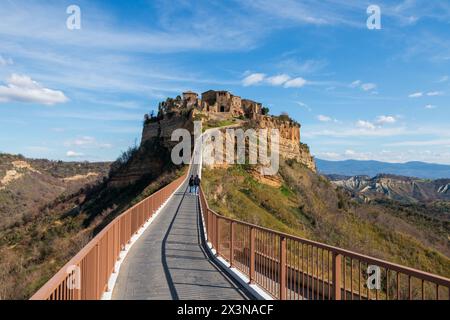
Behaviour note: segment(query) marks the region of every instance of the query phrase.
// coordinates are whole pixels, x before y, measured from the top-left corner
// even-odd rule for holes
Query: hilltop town
[[[301,125],[285,114],[278,116],[272,116],[268,114],[269,110],[262,103],[236,96],[228,91],[218,91],[210,90],[201,94],[201,99],[197,93],[190,91],[185,92],[174,99],[170,98],[158,105],[158,115],[146,115],[144,125],[141,142],[142,144],[151,139],[157,137],[163,138],[167,145],[171,145],[170,138],[172,131],[178,128],[185,128],[193,132],[193,120],[201,120],[206,127],[216,126],[218,127],[229,124],[234,124],[259,129],[278,129],[280,133],[280,154],[283,158],[296,160],[315,172],[316,168],[314,160],[309,151],[308,146],[300,142],[300,131]]]

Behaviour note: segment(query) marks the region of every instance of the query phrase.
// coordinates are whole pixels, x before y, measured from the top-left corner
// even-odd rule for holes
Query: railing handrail
[[[39,300],[48,299],[49,295],[64,281],[67,276],[67,270],[70,266],[77,265],[90,253],[93,248],[95,248],[111,228],[116,224],[124,217],[129,214],[135,209],[150,199],[155,198],[161,193],[179,183],[178,187],[182,185],[183,181],[187,179],[189,172],[189,168],[184,174],[167,185],[129,208],[116,217],[96,235],[73,257],[49,280],[29,299],[34,300]]]
[[[223,216],[211,209],[210,208],[202,187],[200,187],[200,196],[204,199],[207,209],[214,215],[224,220],[235,223],[259,230],[271,233],[287,239],[296,240],[305,244],[313,245],[321,249],[324,249],[348,257],[359,259],[365,262],[372,263],[376,265],[388,268],[393,271],[401,272],[414,277],[417,277],[424,280],[436,283],[443,286],[450,287],[450,279],[442,276],[430,273],[413,268],[390,262],[377,258],[358,253],[348,250],[307,239],[278,231],[243,221]]]

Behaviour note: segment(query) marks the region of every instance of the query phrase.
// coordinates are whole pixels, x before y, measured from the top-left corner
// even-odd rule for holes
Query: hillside
[[[344,188],[351,193],[353,197],[367,201],[378,199],[389,199],[409,203],[429,202],[441,200],[444,201],[450,201],[450,179],[429,180],[390,175],[378,175],[374,177],[362,176],[347,177],[343,176],[329,175],[328,177],[334,185]]]
[[[268,179],[262,177],[248,166],[231,166],[227,168],[204,169],[203,181],[208,200],[213,209],[224,215],[281,231],[333,245],[446,276],[450,276],[450,248],[449,244],[450,222],[447,204],[436,205],[435,211],[394,202],[378,202],[367,204],[353,201],[345,190],[335,187],[324,177],[316,174],[294,160],[282,161],[278,176]]]
[[[103,179],[78,189],[76,185],[70,185],[75,181],[79,181],[78,176],[86,175],[94,169],[87,164],[79,164],[83,170],[76,171],[78,164],[58,163],[56,169],[52,171],[57,177],[48,178],[53,184],[66,178],[67,187],[62,183],[52,187],[62,192],[52,193],[39,185],[34,190],[33,186],[40,179],[47,183],[42,174],[33,171],[18,179],[13,183],[21,183],[16,187],[19,193],[31,187],[33,197],[29,201],[41,198],[51,200],[36,209],[33,214],[25,214],[24,218],[16,218],[13,224],[0,230],[0,299],[27,299],[52,276],[96,234],[120,213],[166,185],[182,174],[183,170],[174,166],[168,160],[169,150],[157,139],[148,141],[138,148],[131,148],[112,164],[109,173],[102,172]],[[43,161],[41,166],[31,160],[34,169],[44,172],[46,167],[53,168],[49,162]],[[13,187],[12,183],[7,186],[8,192],[3,195],[10,203],[15,203],[9,190]],[[24,215],[24,209],[18,207],[16,216]],[[104,169],[109,168],[109,163]]]
[[[402,176],[413,177],[424,179],[450,179],[450,165],[435,164],[420,162],[394,163],[381,162],[372,160],[370,161],[348,160],[342,161],[331,161],[316,159],[316,163],[320,173],[330,175],[332,174],[348,176],[375,176],[379,174],[390,174]]]
[[[85,185],[94,184],[104,179],[107,175],[110,167],[110,163],[69,162],[42,160],[44,159],[27,159],[19,155],[0,154],[0,230],[19,222],[24,219],[26,220],[39,213],[40,208],[62,196],[73,193]]]

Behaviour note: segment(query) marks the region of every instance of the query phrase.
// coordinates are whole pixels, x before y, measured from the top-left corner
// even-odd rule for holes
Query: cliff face
[[[182,114],[177,114],[170,116],[166,116],[162,119],[144,124],[142,133],[141,146],[145,144],[146,142],[155,138],[159,138],[163,140],[163,144],[169,148],[170,148],[177,144],[176,142],[171,142],[171,136],[173,131],[180,128],[183,128],[193,132],[193,127],[192,114],[190,113],[186,115]]]
[[[280,140],[279,149],[281,157],[285,159],[294,159],[316,173],[316,167],[314,159],[311,155],[308,147],[300,142],[300,125],[289,119],[285,118],[259,115],[254,119],[246,121],[249,127],[257,129],[268,129],[269,136],[272,129],[278,129],[280,134]],[[171,135],[173,131],[179,128],[184,128],[193,133],[193,112],[189,112],[185,114],[180,113],[170,116],[165,115],[163,119],[145,124],[143,129],[141,147],[148,141],[156,138],[162,140],[162,144],[170,149],[178,142],[171,142]]]
[[[278,129],[280,134],[280,140],[279,149],[281,157],[288,159],[293,159],[304,165],[315,173],[316,171],[316,167],[314,159],[311,154],[308,147],[300,142],[300,124],[294,122],[288,119],[283,119],[267,116],[259,116],[254,120],[252,120],[251,125],[256,128],[268,129],[269,137],[271,129]]]
[[[268,129],[269,137],[271,130],[278,129],[280,134],[279,149],[281,157],[286,160],[295,160],[305,166],[312,171],[316,173],[316,167],[314,159],[311,155],[308,147],[300,142],[300,125],[291,119],[286,115],[282,115],[278,117],[272,116],[262,115],[260,111],[261,104],[243,99],[244,102],[249,101],[250,106],[260,106],[253,110],[244,103],[244,111],[249,109],[250,111],[237,117],[233,115],[233,112],[224,112],[212,108],[199,108],[205,103],[199,104],[193,103],[198,100],[196,93],[185,93],[182,99],[180,96],[175,99],[168,98],[165,102],[160,103],[159,111],[157,117],[151,116],[146,116],[146,120],[143,129],[140,150],[150,141],[159,141],[160,145],[167,149],[167,154],[178,142],[171,142],[171,136],[174,130],[181,128],[187,129],[193,134],[194,120],[198,120],[202,121],[204,127],[213,127],[230,125],[232,123],[236,125],[242,125],[243,128],[264,129]],[[151,163],[148,161],[144,164],[136,162],[133,166],[133,171],[129,168],[128,172],[124,172],[118,180],[120,180],[119,184],[132,181],[145,174],[150,174],[150,166],[158,164],[160,168],[162,164],[156,159]],[[212,93],[216,99],[217,92],[211,91],[204,94],[205,99]],[[215,164],[215,166],[222,166],[225,164]],[[228,105],[224,101],[222,105]],[[230,104],[229,108],[233,108]]]

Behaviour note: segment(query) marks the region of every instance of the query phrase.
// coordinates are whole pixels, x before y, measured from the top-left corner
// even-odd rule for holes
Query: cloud
[[[246,77],[242,80],[242,84],[245,86],[250,86],[258,84],[262,82],[265,78],[265,74],[261,73],[253,73]]]
[[[68,152],[67,150],[66,156],[70,158],[78,158],[83,156],[85,154],[81,153],[80,153],[70,150]]]
[[[64,103],[68,101],[68,99],[63,92],[46,88],[37,82],[33,80],[28,76],[24,75],[13,74],[6,80],[6,86],[0,86],[0,102],[17,102],[36,103],[48,105],[52,105],[60,103]]]
[[[434,105],[429,104],[425,106],[425,109],[433,109],[438,108]]]
[[[427,140],[419,140],[405,141],[389,143],[385,144],[385,146],[395,147],[404,146],[413,146],[417,147],[428,146],[450,146],[450,139],[441,139],[437,138],[439,139]]]
[[[355,80],[357,81],[353,81],[349,86],[351,88],[359,88],[363,90],[364,91],[369,91],[373,90],[377,88],[377,85],[374,83],[364,83],[360,80]]]
[[[295,103],[302,107],[307,109],[308,111],[312,111],[311,106],[310,108],[307,104],[300,101],[296,101]]]
[[[423,92],[415,92],[417,93],[413,93],[408,96],[410,98],[418,98],[423,96]]]
[[[374,124],[368,121],[360,120],[358,120],[356,124],[356,125],[358,128],[374,130],[376,128]]]
[[[252,73],[244,78],[242,81],[243,86],[251,86],[260,84],[265,83],[274,86],[283,86],[286,88],[299,88],[304,86],[308,82],[301,77],[291,79],[290,75],[285,74],[281,74],[269,77],[266,77],[266,74],[262,73]]]
[[[356,88],[360,86],[362,82],[360,81],[362,80],[357,80],[353,82],[348,86],[351,88]]]
[[[283,59],[276,65],[280,70],[284,70],[286,72],[290,72],[298,74],[310,74],[316,72],[325,68],[329,63],[325,60],[315,60],[311,59],[303,60],[296,57],[289,57],[296,53],[291,51],[283,54]]]
[[[395,117],[391,116],[387,116],[381,115],[383,116],[378,116],[376,120],[376,123],[380,125],[388,124],[392,124],[396,122],[398,120]]]
[[[1,54],[0,57],[0,66],[5,66],[12,65],[14,63],[12,59],[10,58],[4,58]]]
[[[66,141],[63,145],[70,147],[70,146],[74,146],[84,148],[111,148],[112,146],[111,144],[107,143],[100,143],[93,137],[87,136],[83,136],[85,137],[80,137],[73,140]]]
[[[333,160],[338,159],[340,158],[340,154],[339,154],[335,152],[322,152],[318,154],[321,158]]]
[[[444,94],[444,92],[440,91],[432,91],[430,92],[425,93],[423,92],[419,92],[413,93],[408,96],[410,98],[419,98],[425,96],[423,95],[430,96],[440,96]]]
[[[270,84],[275,86],[279,86],[284,84],[288,81],[290,80],[290,76],[289,76],[285,74],[281,74],[279,75],[273,76],[266,79],[266,81]]]
[[[438,84],[439,83],[447,82],[449,80],[449,76],[447,75],[443,76],[438,80]]]
[[[433,92],[429,92],[428,91],[427,96],[439,96],[443,95],[443,92],[441,91],[431,91]]]
[[[350,150],[346,150],[344,154],[348,156],[352,156],[356,155],[356,152],[354,150],[348,149]]]
[[[361,88],[365,91],[369,91],[374,89],[378,86],[376,84],[372,83],[365,83],[361,85]]]
[[[300,77],[298,77],[290,80],[284,83],[284,87],[287,88],[299,88],[304,86],[307,82],[306,80]]]
[[[328,116],[322,115],[318,115],[317,118],[319,121],[324,122],[328,122],[332,121],[332,118]]]

